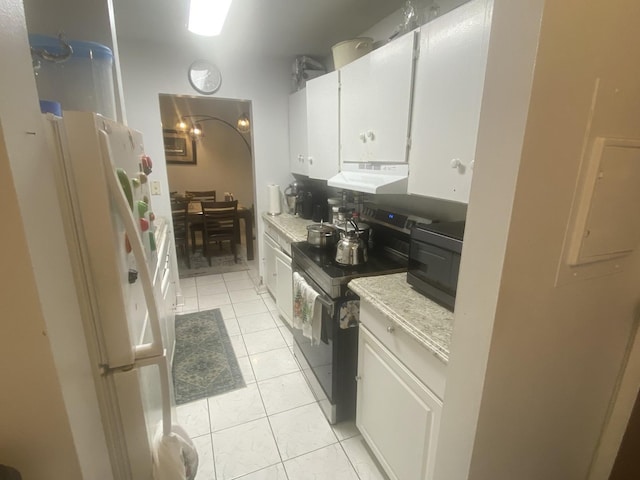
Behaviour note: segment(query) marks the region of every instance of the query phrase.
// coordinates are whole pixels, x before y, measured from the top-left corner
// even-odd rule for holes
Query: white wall
[[[556,286],[555,280],[581,163],[596,135],[640,138],[640,90],[640,65],[625,60],[639,55],[636,35],[640,9],[631,2],[618,0],[603,10],[594,4],[582,4],[579,9],[569,2],[515,2],[496,0],[482,113],[463,255],[435,478],[445,480],[469,479],[520,480],[548,479],[585,480],[598,442],[632,330],[640,294],[640,254],[622,259],[623,273]],[[603,88],[593,105],[593,88],[598,77]]]
[[[100,43],[111,48],[113,45],[108,12],[108,0],[24,0],[24,7],[29,33],[57,36],[59,32],[64,32],[67,38],[71,40],[91,41]]]
[[[144,133],[146,152],[155,160],[153,178],[162,181],[162,196],[151,198],[157,214],[168,216],[170,212],[168,196],[167,169],[164,159],[158,94],[162,93],[194,95],[187,78],[187,67],[198,58],[212,59],[221,71],[223,80],[215,97],[244,99],[252,102],[252,125],[256,200],[256,211],[258,215],[267,209],[268,201],[266,184],[273,183],[285,186],[290,182],[288,155],[288,96],[290,89],[290,70],[292,58],[241,58],[234,55],[233,46],[206,49],[196,42],[189,46],[158,45],[119,39],[124,91],[129,125]],[[258,221],[257,240],[261,244],[262,222]]]

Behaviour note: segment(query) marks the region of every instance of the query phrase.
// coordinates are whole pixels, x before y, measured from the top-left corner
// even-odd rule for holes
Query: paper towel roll
[[[279,215],[281,212],[281,208],[280,189],[279,185],[273,184],[269,184],[268,187],[269,202],[268,215]]]

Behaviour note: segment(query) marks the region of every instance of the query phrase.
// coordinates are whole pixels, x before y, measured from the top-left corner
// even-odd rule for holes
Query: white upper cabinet
[[[308,162],[308,177],[327,180],[339,172],[339,71],[333,71],[307,82],[306,87]]]
[[[308,175],[308,160],[307,131],[307,97],[306,90],[302,89],[294,93],[289,96],[289,144],[290,166],[291,172],[304,175]]]
[[[367,162],[406,163],[413,77],[414,51],[416,32],[411,32],[340,68],[340,137],[341,147],[340,154],[341,162]]]
[[[412,141],[409,158],[409,193],[468,203],[473,168],[486,64],[492,0],[474,0],[422,26],[420,38],[420,53],[416,65],[412,127],[411,137]]]

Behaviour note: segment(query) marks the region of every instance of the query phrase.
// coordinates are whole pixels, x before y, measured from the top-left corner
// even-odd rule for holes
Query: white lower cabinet
[[[275,297],[277,294],[277,282],[276,259],[276,251],[280,250],[278,243],[268,235],[264,234],[264,283],[269,292]]]
[[[275,263],[277,282],[275,297],[277,309],[280,314],[290,326],[292,322],[293,306],[293,285],[291,259],[286,253],[279,249],[275,251]]]
[[[291,260],[291,242],[284,235],[280,233],[269,224],[265,222],[264,247],[264,273],[263,282],[273,297],[279,314],[288,324],[291,324],[293,311],[293,284]]]
[[[374,336],[362,323],[359,332],[358,373],[356,424],[364,438],[390,479],[407,480],[427,480],[432,478],[434,465],[436,443],[442,407],[442,401]]]

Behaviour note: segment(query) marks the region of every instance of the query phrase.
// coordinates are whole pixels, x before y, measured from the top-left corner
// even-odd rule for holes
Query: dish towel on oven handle
[[[298,272],[293,272],[293,292],[294,296],[293,307],[293,324],[294,328],[301,329],[304,337],[311,339],[311,345],[317,345],[320,341],[322,313],[322,308],[315,308],[316,301],[319,295],[306,281]]]

